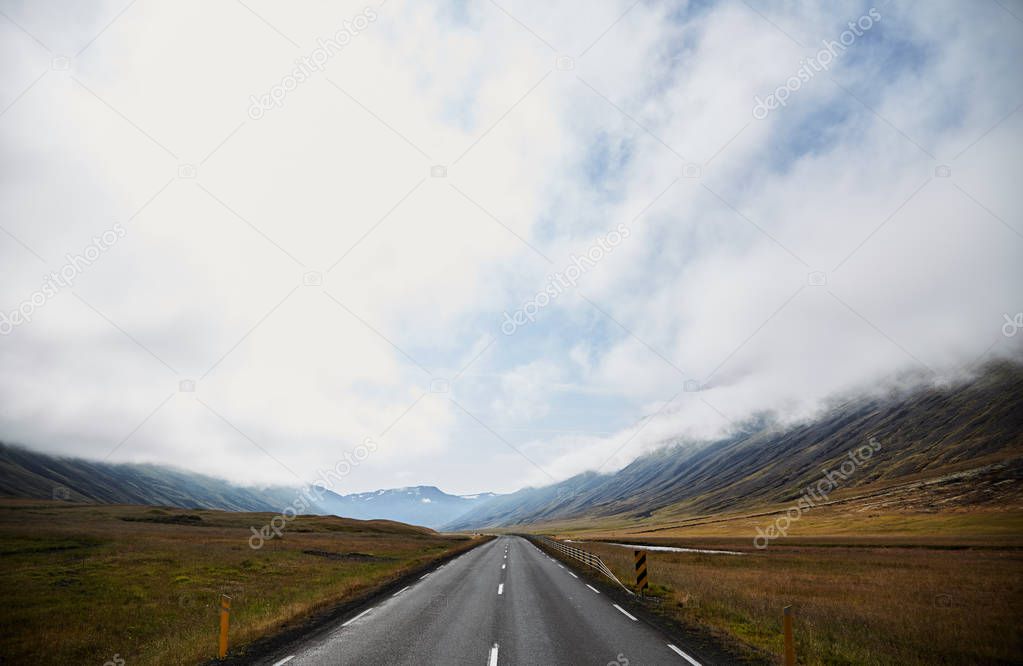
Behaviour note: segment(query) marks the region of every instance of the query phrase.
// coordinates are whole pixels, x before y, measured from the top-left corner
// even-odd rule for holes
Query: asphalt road
[[[684,645],[679,645],[639,619],[526,540],[518,537],[500,537],[451,561],[403,589],[356,612],[337,626],[281,650],[259,664],[298,666],[351,664],[363,666],[444,664],[476,666],[590,664],[601,666],[635,666],[643,664],[676,664],[688,666],[699,663]]]

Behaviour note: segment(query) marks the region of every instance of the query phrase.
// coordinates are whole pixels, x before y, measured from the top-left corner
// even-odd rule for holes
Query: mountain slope
[[[384,517],[401,522],[436,527],[451,522],[493,497],[492,493],[469,496],[450,495],[432,486],[417,486],[404,488],[381,490],[370,492],[326,497],[319,503],[323,508],[333,514],[354,518],[370,519]]]
[[[267,511],[276,513],[293,504],[301,495],[300,488],[280,486],[264,488],[239,487],[221,479],[159,465],[113,464],[74,458],[55,457],[0,443],[0,496],[46,499],[61,499],[109,504],[137,504],[236,511]],[[452,521],[494,495],[487,493],[465,497],[447,494],[432,486],[415,487],[346,495],[325,491],[309,513],[364,519],[386,519],[434,528]]]
[[[55,457],[0,443],[0,495],[19,497],[57,499],[115,504],[140,504],[239,511],[278,511],[295,500],[297,490],[286,488],[253,489],[235,486],[223,480],[172,468],[153,465],[113,464],[74,458]]]
[[[1003,363],[990,365],[974,379],[945,389],[930,388],[847,402],[811,422],[782,428],[761,421],[726,439],[706,444],[673,444],[642,457],[613,475],[582,474],[552,486],[527,489],[492,500],[453,522],[449,527],[461,529],[587,517],[637,518],[710,514],[796,500],[807,486],[819,482],[825,471],[838,468],[851,450],[868,444],[874,437],[881,447],[868,462],[839,484],[841,490],[939,475],[948,471],[980,466],[996,461],[1011,461],[1023,457],[1023,364]]]

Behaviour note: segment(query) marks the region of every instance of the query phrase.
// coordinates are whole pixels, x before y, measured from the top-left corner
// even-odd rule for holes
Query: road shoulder
[[[289,646],[314,639],[335,629],[340,623],[357,615],[365,608],[415,582],[422,576],[455,559],[492,541],[495,537],[483,536],[448,552],[429,563],[409,570],[401,576],[388,581],[290,624],[273,633],[231,651],[225,660],[209,660],[204,666],[249,665],[265,661],[272,664],[271,656],[286,651]]]
[[[586,583],[593,586],[610,601],[617,604],[642,621],[660,632],[667,639],[693,657],[704,666],[719,664],[737,664],[758,666],[777,663],[777,659],[770,655],[753,651],[748,646],[736,644],[734,639],[703,626],[684,624],[666,615],[660,607],[661,600],[654,597],[642,598],[627,592],[603,575],[575,560],[564,556],[523,534],[519,535],[538,548],[579,575]]]

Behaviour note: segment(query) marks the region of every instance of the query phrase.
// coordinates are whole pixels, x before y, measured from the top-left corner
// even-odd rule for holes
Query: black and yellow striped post
[[[635,550],[634,553],[636,577],[637,581],[637,588],[641,594],[648,588],[647,568],[646,555],[645,551],[639,550]]]

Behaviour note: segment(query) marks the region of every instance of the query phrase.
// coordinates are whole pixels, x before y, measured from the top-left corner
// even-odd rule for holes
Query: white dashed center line
[[[506,567],[506,564],[502,564],[502,569],[503,571]]]
[[[488,666],[497,666],[498,660],[498,652],[499,648],[496,642],[491,649],[489,659]]]
[[[578,578],[578,576],[572,572],[570,570],[568,573],[575,578]]]
[[[590,585],[588,583],[586,586],[590,589],[595,593],[600,594],[600,592]]]
[[[671,644],[666,645],[672,650],[681,656],[694,666],[701,666],[701,664],[677,647]]]
[[[498,589],[497,593],[498,595],[502,595],[503,593],[504,584],[502,583],[498,585]]]
[[[291,655],[273,664],[273,666],[280,666],[294,659],[294,655]]]
[[[633,621],[638,621],[637,618],[632,615],[625,610],[617,604],[613,604],[614,608],[615,608]]]

